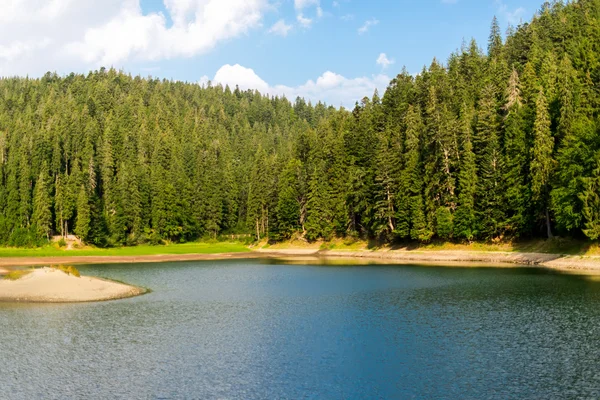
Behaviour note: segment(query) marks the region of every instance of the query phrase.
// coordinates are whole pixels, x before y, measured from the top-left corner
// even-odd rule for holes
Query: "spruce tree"
[[[462,141],[462,145],[458,178],[458,205],[454,217],[454,236],[460,239],[473,240],[477,234],[476,220],[475,215],[475,197],[477,190],[477,170],[475,156],[471,139],[472,133],[472,128],[473,110],[469,107],[463,104],[461,114],[460,125]]]
[[[396,232],[401,238],[408,238],[425,242],[429,241],[433,235],[431,227],[428,223],[425,216],[423,198],[423,167],[421,157],[421,146],[424,130],[420,109],[417,107],[410,106],[408,110],[406,119],[405,150],[403,160],[404,167],[402,171],[398,206],[398,221]]]
[[[52,214],[51,210],[52,204],[48,186],[47,166],[44,164],[35,185],[33,200],[33,211],[32,222],[38,235],[49,240],[52,226]]]
[[[91,220],[91,211],[87,192],[84,186],[82,185],[79,191],[77,199],[77,215],[75,228],[74,232],[81,240],[85,242],[88,240],[89,236]]]
[[[547,235],[550,239],[553,236],[551,226],[549,211],[549,189],[550,179],[553,172],[555,163],[553,159],[554,141],[550,127],[550,120],[546,98],[541,88],[536,103],[536,115],[533,133],[533,144],[531,166],[531,180],[533,200],[538,204],[538,210],[544,213],[546,226]]]
[[[510,234],[517,236],[528,231],[529,220],[530,194],[527,183],[528,167],[528,149],[525,131],[526,127],[523,117],[523,106],[521,94],[519,77],[517,71],[513,70],[505,95],[504,138],[505,177],[507,209],[507,229]]]
[[[590,239],[595,240],[600,239],[600,152],[597,156],[597,167],[593,172],[592,176],[584,180],[585,184],[585,189],[581,196],[581,200],[583,201],[583,215],[585,219],[585,228],[583,231]]]
[[[477,115],[476,133],[475,138],[478,176],[477,214],[481,236],[485,239],[492,239],[502,234],[506,223],[504,195],[505,195],[503,161],[500,147],[498,113],[494,88],[490,83],[484,87]]]

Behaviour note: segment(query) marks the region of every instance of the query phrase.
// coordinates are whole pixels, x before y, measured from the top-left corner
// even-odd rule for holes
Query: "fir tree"
[[[507,209],[507,230],[512,234],[517,236],[528,231],[530,195],[527,183],[528,167],[528,149],[526,137],[519,77],[517,71],[513,70],[506,92],[506,103],[504,108],[506,112],[504,120],[504,154],[506,171],[505,178]]]
[[[81,240],[85,242],[89,237],[91,218],[91,212],[87,192],[84,186],[82,186],[78,193],[77,202],[77,216],[75,228],[74,232]]]
[[[551,133],[547,102],[543,91],[541,88],[536,104],[536,115],[533,133],[533,143],[531,167],[531,176],[533,200],[538,204],[538,208],[545,213],[546,228],[548,237],[552,237],[552,233],[550,224],[549,207],[548,200],[550,179],[554,168],[553,152],[554,148],[554,139]]]
[[[52,216],[51,209],[52,205],[47,182],[48,178],[47,174],[48,174],[47,168],[44,164],[35,185],[33,201],[33,212],[32,221],[38,235],[49,240],[52,224]]]
[[[477,234],[476,220],[475,215],[475,197],[477,190],[477,171],[471,138],[472,132],[472,127],[473,111],[465,105],[463,105],[461,115],[461,136],[463,139],[458,180],[458,206],[454,216],[454,236],[458,238],[469,240],[473,240]]]

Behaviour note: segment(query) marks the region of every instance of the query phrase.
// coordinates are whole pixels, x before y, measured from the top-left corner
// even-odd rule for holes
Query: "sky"
[[[23,76],[38,77],[49,71],[64,75],[74,72],[83,73],[103,67],[113,67],[132,74],[207,84],[239,85],[243,89],[254,89],[273,95],[284,95],[290,99],[300,96],[314,102],[323,101],[330,105],[350,107],[364,96],[371,96],[376,88],[383,93],[390,80],[405,66],[410,73],[416,74],[435,57],[442,62],[465,41],[475,38],[482,48],[486,47],[492,18],[496,15],[503,29],[530,19],[542,4],[541,0],[127,0],[0,0],[0,76]]]

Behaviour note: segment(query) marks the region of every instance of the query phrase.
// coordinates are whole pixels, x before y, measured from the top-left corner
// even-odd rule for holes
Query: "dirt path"
[[[244,252],[242,253],[204,254],[176,254],[156,255],[134,256],[76,256],[54,257],[4,257],[0,258],[0,270],[4,267],[27,266],[40,266],[66,264],[70,265],[79,264],[103,264],[126,263],[145,263],[158,262],[181,261],[209,260],[232,259],[244,259],[261,257],[261,254],[253,252]]]

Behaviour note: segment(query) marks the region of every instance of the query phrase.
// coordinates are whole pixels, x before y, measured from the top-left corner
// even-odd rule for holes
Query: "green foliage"
[[[73,266],[70,266],[59,265],[55,266],[51,266],[51,268],[53,268],[63,272],[68,275],[71,275],[78,278],[81,276],[79,271],[78,270],[78,269]]]
[[[15,270],[8,272],[4,277],[4,279],[14,281],[18,280],[31,273],[33,271],[31,270]]]
[[[600,238],[600,158],[598,158],[598,166],[594,171],[592,177],[585,179],[585,190],[581,197],[584,205],[583,212],[586,222],[584,232],[590,239],[595,240]]]
[[[90,232],[91,212],[88,197],[85,188],[82,186],[79,192],[77,200],[77,216],[76,221],[75,232],[83,241],[87,241]]]
[[[453,215],[448,207],[440,207],[436,212],[436,233],[439,238],[447,240],[452,238],[453,233],[454,229],[453,220]]]

